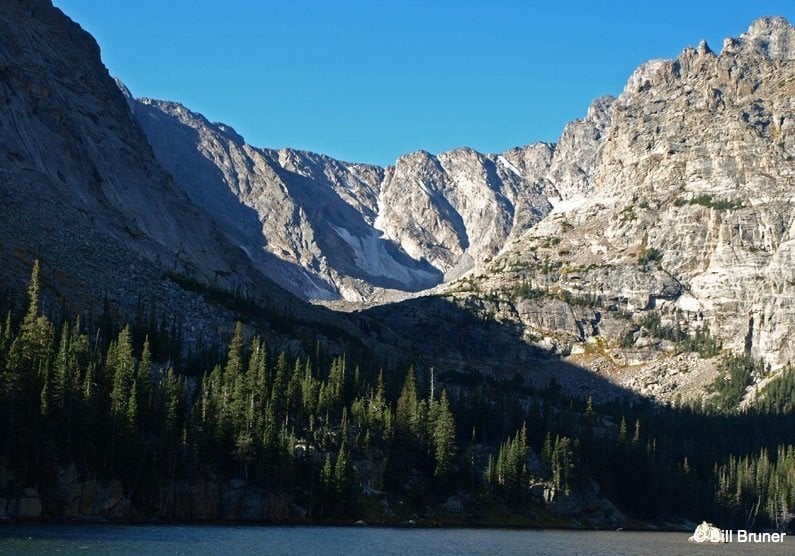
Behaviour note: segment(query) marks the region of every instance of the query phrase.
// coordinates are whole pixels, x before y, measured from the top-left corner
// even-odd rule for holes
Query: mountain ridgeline
[[[638,68],[619,97],[594,100],[583,119],[568,124],[556,145],[537,143],[489,156],[464,148],[434,155],[421,151],[404,155],[388,168],[342,162],[321,155],[288,149],[277,151],[250,147],[228,126],[212,123],[177,103],[126,97],[157,157],[196,204],[223,221],[257,269],[303,299],[381,302],[413,297],[430,288],[462,307],[480,306],[480,315],[492,315],[523,330],[523,342],[562,354],[580,353],[597,343],[607,366],[647,366],[679,348],[669,342],[676,329],[682,338],[708,335],[720,348],[761,358],[776,371],[795,356],[792,312],[791,235],[795,219],[789,198],[795,176],[793,28],[783,17],[758,19],[743,36],[727,39],[719,55],[704,44],[686,48],[676,60],[653,60]],[[399,306],[371,312],[402,336],[413,336]],[[641,391],[654,378],[625,376],[622,384]],[[661,392],[648,392],[672,399],[678,382],[668,377]],[[428,352],[419,329],[413,351]],[[661,323],[654,331],[643,325],[648,320]],[[420,313],[434,301],[415,305]]]
[[[542,219],[552,209],[547,197],[560,195],[556,185],[567,191],[585,188],[587,162],[578,158],[592,156],[594,137],[598,137],[609,101],[599,101],[585,122],[572,123],[563,142],[571,142],[566,162],[556,159],[554,146],[540,143],[497,155],[484,155],[470,149],[458,149],[435,156],[423,151],[404,155],[390,168],[348,163],[305,151],[259,149],[251,146],[226,125],[211,123],[178,103],[133,98],[127,93],[128,102],[150,141],[159,160],[196,203],[220,219],[237,234],[239,244],[264,273],[305,299],[368,301],[391,289],[395,294],[425,290],[462,275],[496,254],[511,235],[517,235]]]

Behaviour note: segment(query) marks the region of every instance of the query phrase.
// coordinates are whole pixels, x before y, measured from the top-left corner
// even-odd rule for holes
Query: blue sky
[[[489,153],[536,141],[556,141],[566,122],[583,115],[593,97],[619,93],[634,67],[651,58],[674,57],[685,47],[705,39],[718,52],[724,37],[740,35],[757,16],[782,15],[795,22],[795,1],[776,1],[548,2],[501,0],[263,0],[54,0],[55,4],[96,37],[109,70],[125,82],[135,96],[177,100],[210,119],[231,125],[253,145],[264,147],[291,147],[317,151],[350,161],[390,164],[402,153],[422,149],[435,153],[465,145]]]

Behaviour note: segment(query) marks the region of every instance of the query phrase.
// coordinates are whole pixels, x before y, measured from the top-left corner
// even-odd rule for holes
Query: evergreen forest
[[[554,381],[542,389],[527,387],[519,377],[504,382],[465,371],[436,372],[407,366],[384,370],[364,356],[329,355],[310,345],[300,354],[273,351],[251,328],[238,323],[230,338],[218,339],[220,357],[183,357],[177,324],[144,309],[132,322],[116,322],[108,313],[96,318],[54,319],[42,312],[38,262],[34,264],[25,306],[5,295],[0,332],[0,498],[12,498],[30,484],[39,488],[45,517],[63,514],[57,486],[63,469],[73,465],[80,477],[121,483],[139,519],[174,519],[184,515],[172,493],[174,485],[192,485],[209,477],[236,478],[270,493],[285,494],[305,511],[302,521],[348,523],[358,519],[395,524],[408,519],[422,520],[452,497],[464,501],[459,523],[559,525],[543,511],[545,498],[597,491],[628,517],[637,521],[661,523],[675,519],[710,520],[724,527],[788,530],[795,512],[795,371],[788,370],[769,384],[750,406],[738,410],[735,377],[742,383],[752,362],[728,357],[725,396],[716,391],[714,403],[661,405],[634,397],[602,404],[567,396]]]

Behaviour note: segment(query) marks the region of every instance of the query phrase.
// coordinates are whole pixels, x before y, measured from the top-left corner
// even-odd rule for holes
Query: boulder
[[[457,514],[463,513],[464,509],[462,502],[458,498],[454,496],[450,496],[442,506],[443,509],[449,512]]]
[[[74,482],[76,483],[62,484],[61,483],[59,495],[64,508],[64,517],[76,517],[81,515],[80,509],[81,497],[83,486],[81,483]]]
[[[25,518],[36,518],[41,517],[42,511],[41,499],[29,497],[19,499],[16,508],[16,517]]]
[[[91,515],[92,507],[100,489],[98,483],[93,480],[88,480],[84,482],[83,481],[78,510],[78,515]]]
[[[120,500],[111,510],[109,516],[113,518],[126,518],[130,515],[132,508],[132,504],[130,499],[125,497]]]
[[[250,521],[260,520],[262,518],[263,508],[263,492],[259,489],[250,489],[244,494],[238,519]]]
[[[124,497],[123,485],[118,481],[112,481],[108,486],[100,489],[92,506],[91,513],[95,515],[108,515],[111,511]]]
[[[222,484],[219,493],[219,503],[218,518],[225,520],[234,520],[238,518],[244,492],[242,487],[245,483],[236,478],[232,480]]]
[[[306,509],[292,502],[289,507],[290,515],[292,517],[303,519],[307,516],[308,512]]]
[[[268,521],[286,521],[290,515],[290,497],[284,493],[279,494],[272,494],[266,495],[263,501],[262,518]]]
[[[211,478],[198,480],[193,486],[191,496],[191,517],[195,519],[211,519],[218,518],[219,514],[220,496],[220,487],[218,481]]]

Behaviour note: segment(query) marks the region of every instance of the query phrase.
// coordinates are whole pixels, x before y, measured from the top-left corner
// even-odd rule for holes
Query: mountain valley
[[[556,144],[535,143],[488,155],[464,147],[437,154],[420,151],[404,154],[388,167],[348,162],[308,151],[251,147],[231,126],[211,121],[177,102],[136,97],[104,67],[96,41],[47,0],[12,0],[0,13],[0,315],[0,399],[6,410],[0,426],[0,517],[347,522],[360,516],[377,523],[624,527],[628,517],[647,523],[694,519],[696,509],[740,523],[754,503],[768,527],[787,529],[795,507],[793,409],[795,394],[795,207],[795,28],[780,16],[759,19],[716,53],[704,42],[671,60],[652,60],[634,71],[620,96],[594,99],[582,119],[568,123]],[[726,436],[712,446],[698,445],[703,434]],[[732,446],[730,432],[741,426],[750,432]],[[686,490],[699,493],[695,507]]]

